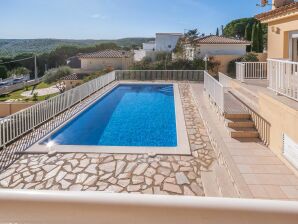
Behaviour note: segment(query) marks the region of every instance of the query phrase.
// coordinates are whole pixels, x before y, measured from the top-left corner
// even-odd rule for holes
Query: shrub
[[[245,56],[235,59],[229,62],[228,67],[228,75],[233,78],[235,78],[236,74],[236,62],[258,62],[259,60],[256,54],[252,53],[247,53]]]
[[[48,70],[43,77],[43,81],[46,83],[51,83],[55,82],[64,77],[71,74],[72,72],[71,68],[70,68],[67,66],[61,66],[61,67]]]
[[[34,101],[38,101],[38,93],[36,91],[33,95],[32,100]]]
[[[26,75],[30,74],[31,71],[25,67],[20,67],[13,69],[9,71],[8,71],[7,75],[8,73],[8,76],[17,75]]]

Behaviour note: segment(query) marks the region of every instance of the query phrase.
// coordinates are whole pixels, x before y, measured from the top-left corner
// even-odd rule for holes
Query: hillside
[[[0,56],[14,56],[21,53],[42,53],[49,52],[62,45],[73,45],[82,47],[87,46],[85,47],[103,43],[111,42],[123,47],[129,47],[133,45],[140,45],[144,42],[150,41],[154,38],[122,38],[124,39],[112,40],[72,40],[66,39],[68,40],[60,39],[0,39]]]

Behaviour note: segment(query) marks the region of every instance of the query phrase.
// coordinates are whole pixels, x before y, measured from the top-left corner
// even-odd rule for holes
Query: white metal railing
[[[223,112],[224,114],[224,95],[225,91],[224,86],[213,77],[205,71],[204,74],[204,89],[205,91],[216,105],[222,114]]]
[[[288,224],[297,224],[298,216],[298,203],[294,201],[285,201],[246,199],[220,198],[213,198],[189,196],[154,195],[101,193],[99,192],[52,191],[12,190],[0,190],[0,220],[4,223],[56,223],[116,223],[129,224],[133,223],[144,224],[173,224],[178,223],[199,224],[208,224],[225,223],[234,224],[245,223],[262,224],[266,223],[275,224],[281,223]]]
[[[267,62],[236,62],[236,79],[242,82],[243,82],[247,79],[267,79]]]
[[[90,81],[82,85],[70,90],[63,93],[48,100],[38,103],[33,106],[14,114],[4,118],[0,124],[0,147],[2,147],[29,131],[30,131],[44,122],[54,117],[58,114],[71,107],[83,99],[107,85],[115,80],[115,72],[110,72],[110,73]]]
[[[231,80],[233,80],[232,78],[220,72],[219,73],[219,82],[226,88],[230,88],[231,84]]]
[[[203,81],[204,71],[202,70],[118,70],[120,71],[116,71],[116,76],[118,80],[139,80],[143,81],[150,80],[171,80],[184,81],[182,80],[189,81]]]
[[[0,87],[0,95],[12,92],[18,90],[25,88],[26,86],[30,86],[35,85],[41,82],[42,80],[42,78],[38,78],[38,79],[31,80],[26,82],[22,82],[6,86],[2,87]]]
[[[298,101],[298,62],[289,61],[273,59],[268,59],[268,64],[269,84],[269,88],[277,93]]]

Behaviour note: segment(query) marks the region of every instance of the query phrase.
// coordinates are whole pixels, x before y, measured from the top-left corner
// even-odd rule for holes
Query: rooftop
[[[274,17],[288,15],[292,13],[298,14],[298,2],[294,2],[294,3],[289,4],[275,9],[268,12],[262,13],[255,16],[256,19],[261,20],[266,20],[274,18]]]
[[[101,51],[85,54],[79,55],[80,58],[116,58],[131,57],[131,52],[127,51],[119,50],[103,50],[105,51]]]
[[[237,39],[233,38],[224,37],[222,36],[211,35],[202,37],[196,39],[196,43],[199,44],[233,44],[250,45],[251,43],[251,42],[244,40]]]

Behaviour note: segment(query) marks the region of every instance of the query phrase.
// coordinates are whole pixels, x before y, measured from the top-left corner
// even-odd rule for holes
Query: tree
[[[263,32],[263,27],[261,23],[258,23],[258,34],[259,48],[258,52],[261,53],[263,53],[264,47],[264,43],[263,39],[264,41]]]
[[[251,41],[252,35],[252,27],[250,23],[248,23],[245,30],[245,37],[244,35],[245,40],[250,41]],[[251,46],[247,46],[247,52],[250,52],[251,50]]]
[[[195,45],[195,39],[198,38],[199,34],[198,29],[191,29],[193,30],[189,30],[185,35],[186,38],[190,45],[193,46]]]
[[[55,82],[64,77],[71,74],[72,71],[69,67],[65,66],[61,66],[61,67],[48,70],[43,77],[43,81],[47,83],[51,83]]]
[[[25,67],[20,67],[13,69],[8,72],[7,74],[8,76],[17,75],[26,75],[30,74],[31,71]]]
[[[7,69],[4,65],[0,65],[0,78],[4,79],[7,78]]]
[[[224,25],[221,25],[221,35],[224,36]]]
[[[244,18],[240,19],[234,20],[229,23],[225,26],[223,34],[228,37],[234,37],[243,38],[245,34],[245,30],[248,23],[252,25],[254,23],[257,21],[255,18]]]
[[[258,23],[254,23],[252,30],[252,51],[257,52],[259,52],[260,47],[259,42],[259,28],[258,30],[259,26]]]
[[[216,32],[216,36],[219,36],[219,28],[217,28]]]

